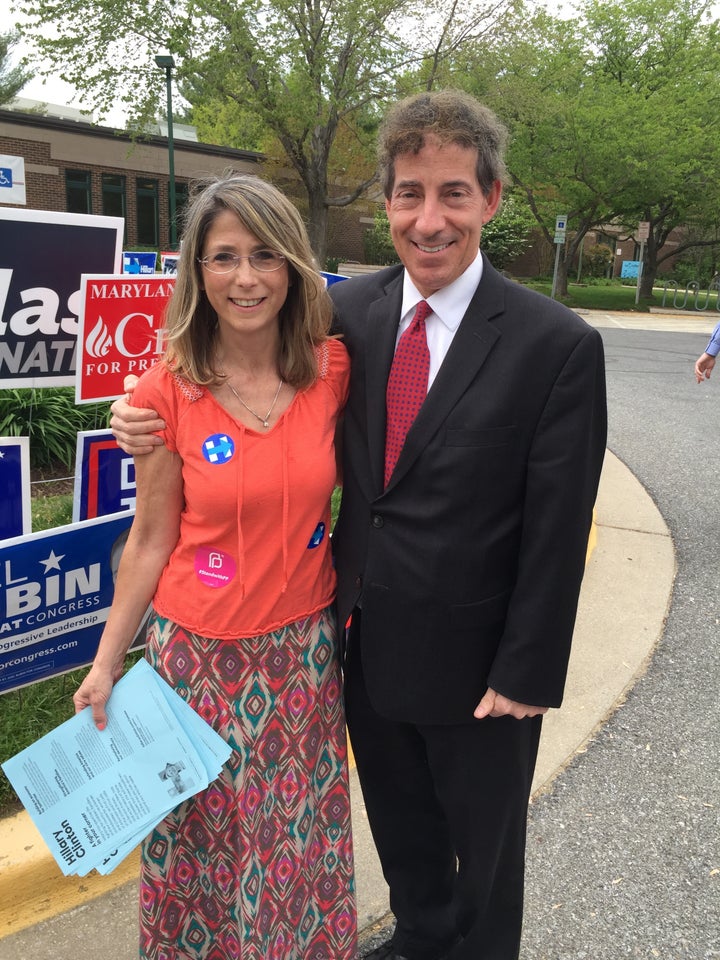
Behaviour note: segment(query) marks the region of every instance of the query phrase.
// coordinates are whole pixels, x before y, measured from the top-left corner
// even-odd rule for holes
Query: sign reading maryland
[[[82,276],[81,292],[80,338],[81,352],[76,381],[76,403],[115,399],[124,392],[123,381],[128,374],[139,375],[157,362],[163,350],[165,308],[174,288],[174,277],[159,275],[132,278],[127,275],[112,276]]]
[[[115,274],[120,270],[124,221],[120,218],[0,208],[0,388],[13,387],[69,386],[74,384],[80,300],[80,278],[83,273]]]

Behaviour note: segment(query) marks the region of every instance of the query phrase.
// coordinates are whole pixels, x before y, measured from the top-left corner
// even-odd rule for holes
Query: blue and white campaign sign
[[[329,272],[324,271],[320,271],[321,276],[323,277],[328,287],[332,285],[337,282],[339,282],[349,278],[347,276]]]
[[[0,542],[0,694],[90,664],[93,658],[112,602],[115,578],[133,514],[126,512]],[[137,637],[136,646],[144,645],[144,632]]]
[[[120,271],[124,222],[122,218],[16,209],[0,207],[0,387],[72,386],[75,382],[76,352],[82,273],[114,274]]]
[[[124,251],[122,257],[122,270],[123,274],[138,275],[153,275],[156,271],[156,263],[157,255],[153,252],[133,252]]]
[[[126,510],[134,511],[136,494],[134,459],[119,448],[110,430],[81,431],[77,436],[73,509],[73,523]]]
[[[29,443],[29,438],[0,438],[0,540],[27,534],[31,532],[31,513]]]
[[[26,205],[26,188],[24,158],[15,156],[0,155],[0,203]]]

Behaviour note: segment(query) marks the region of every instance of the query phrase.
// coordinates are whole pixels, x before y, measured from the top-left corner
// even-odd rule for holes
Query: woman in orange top
[[[146,654],[151,664],[235,749],[219,781],[177,808],[143,844],[140,895],[140,958],[350,960],[357,953],[347,763],[333,602],[335,582],[329,546],[330,496],[336,480],[334,433],[348,389],[349,361],[343,345],[328,337],[332,311],[298,212],[274,187],[254,177],[237,175],[213,181],[194,196],[189,206],[175,289],[166,316],[168,342],[165,358],[139,380],[132,403],[157,410],[165,421],[162,445],[136,463],[137,511],[119,571],[114,600],[93,666],[73,699],[78,710],[90,705],[99,728],[105,724],[105,706],[137,626],[152,599]]]

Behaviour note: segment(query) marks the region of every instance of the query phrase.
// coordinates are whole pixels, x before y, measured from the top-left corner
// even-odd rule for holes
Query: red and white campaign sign
[[[78,341],[81,351],[76,371],[76,404],[114,399],[122,394],[124,377],[129,374],[139,375],[154,365],[163,352],[165,308],[174,288],[175,277],[163,275],[131,277],[125,274],[116,276],[83,275],[81,279],[81,306]]]

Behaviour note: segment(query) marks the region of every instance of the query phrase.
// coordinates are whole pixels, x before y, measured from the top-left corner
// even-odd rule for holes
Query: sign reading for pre
[[[174,287],[174,276],[157,275],[131,279],[126,275],[113,276],[83,276],[81,286],[80,342],[82,346],[76,381],[76,403],[115,399],[124,392],[123,381],[127,374],[139,375],[156,363],[163,350],[163,326],[165,309]]]

